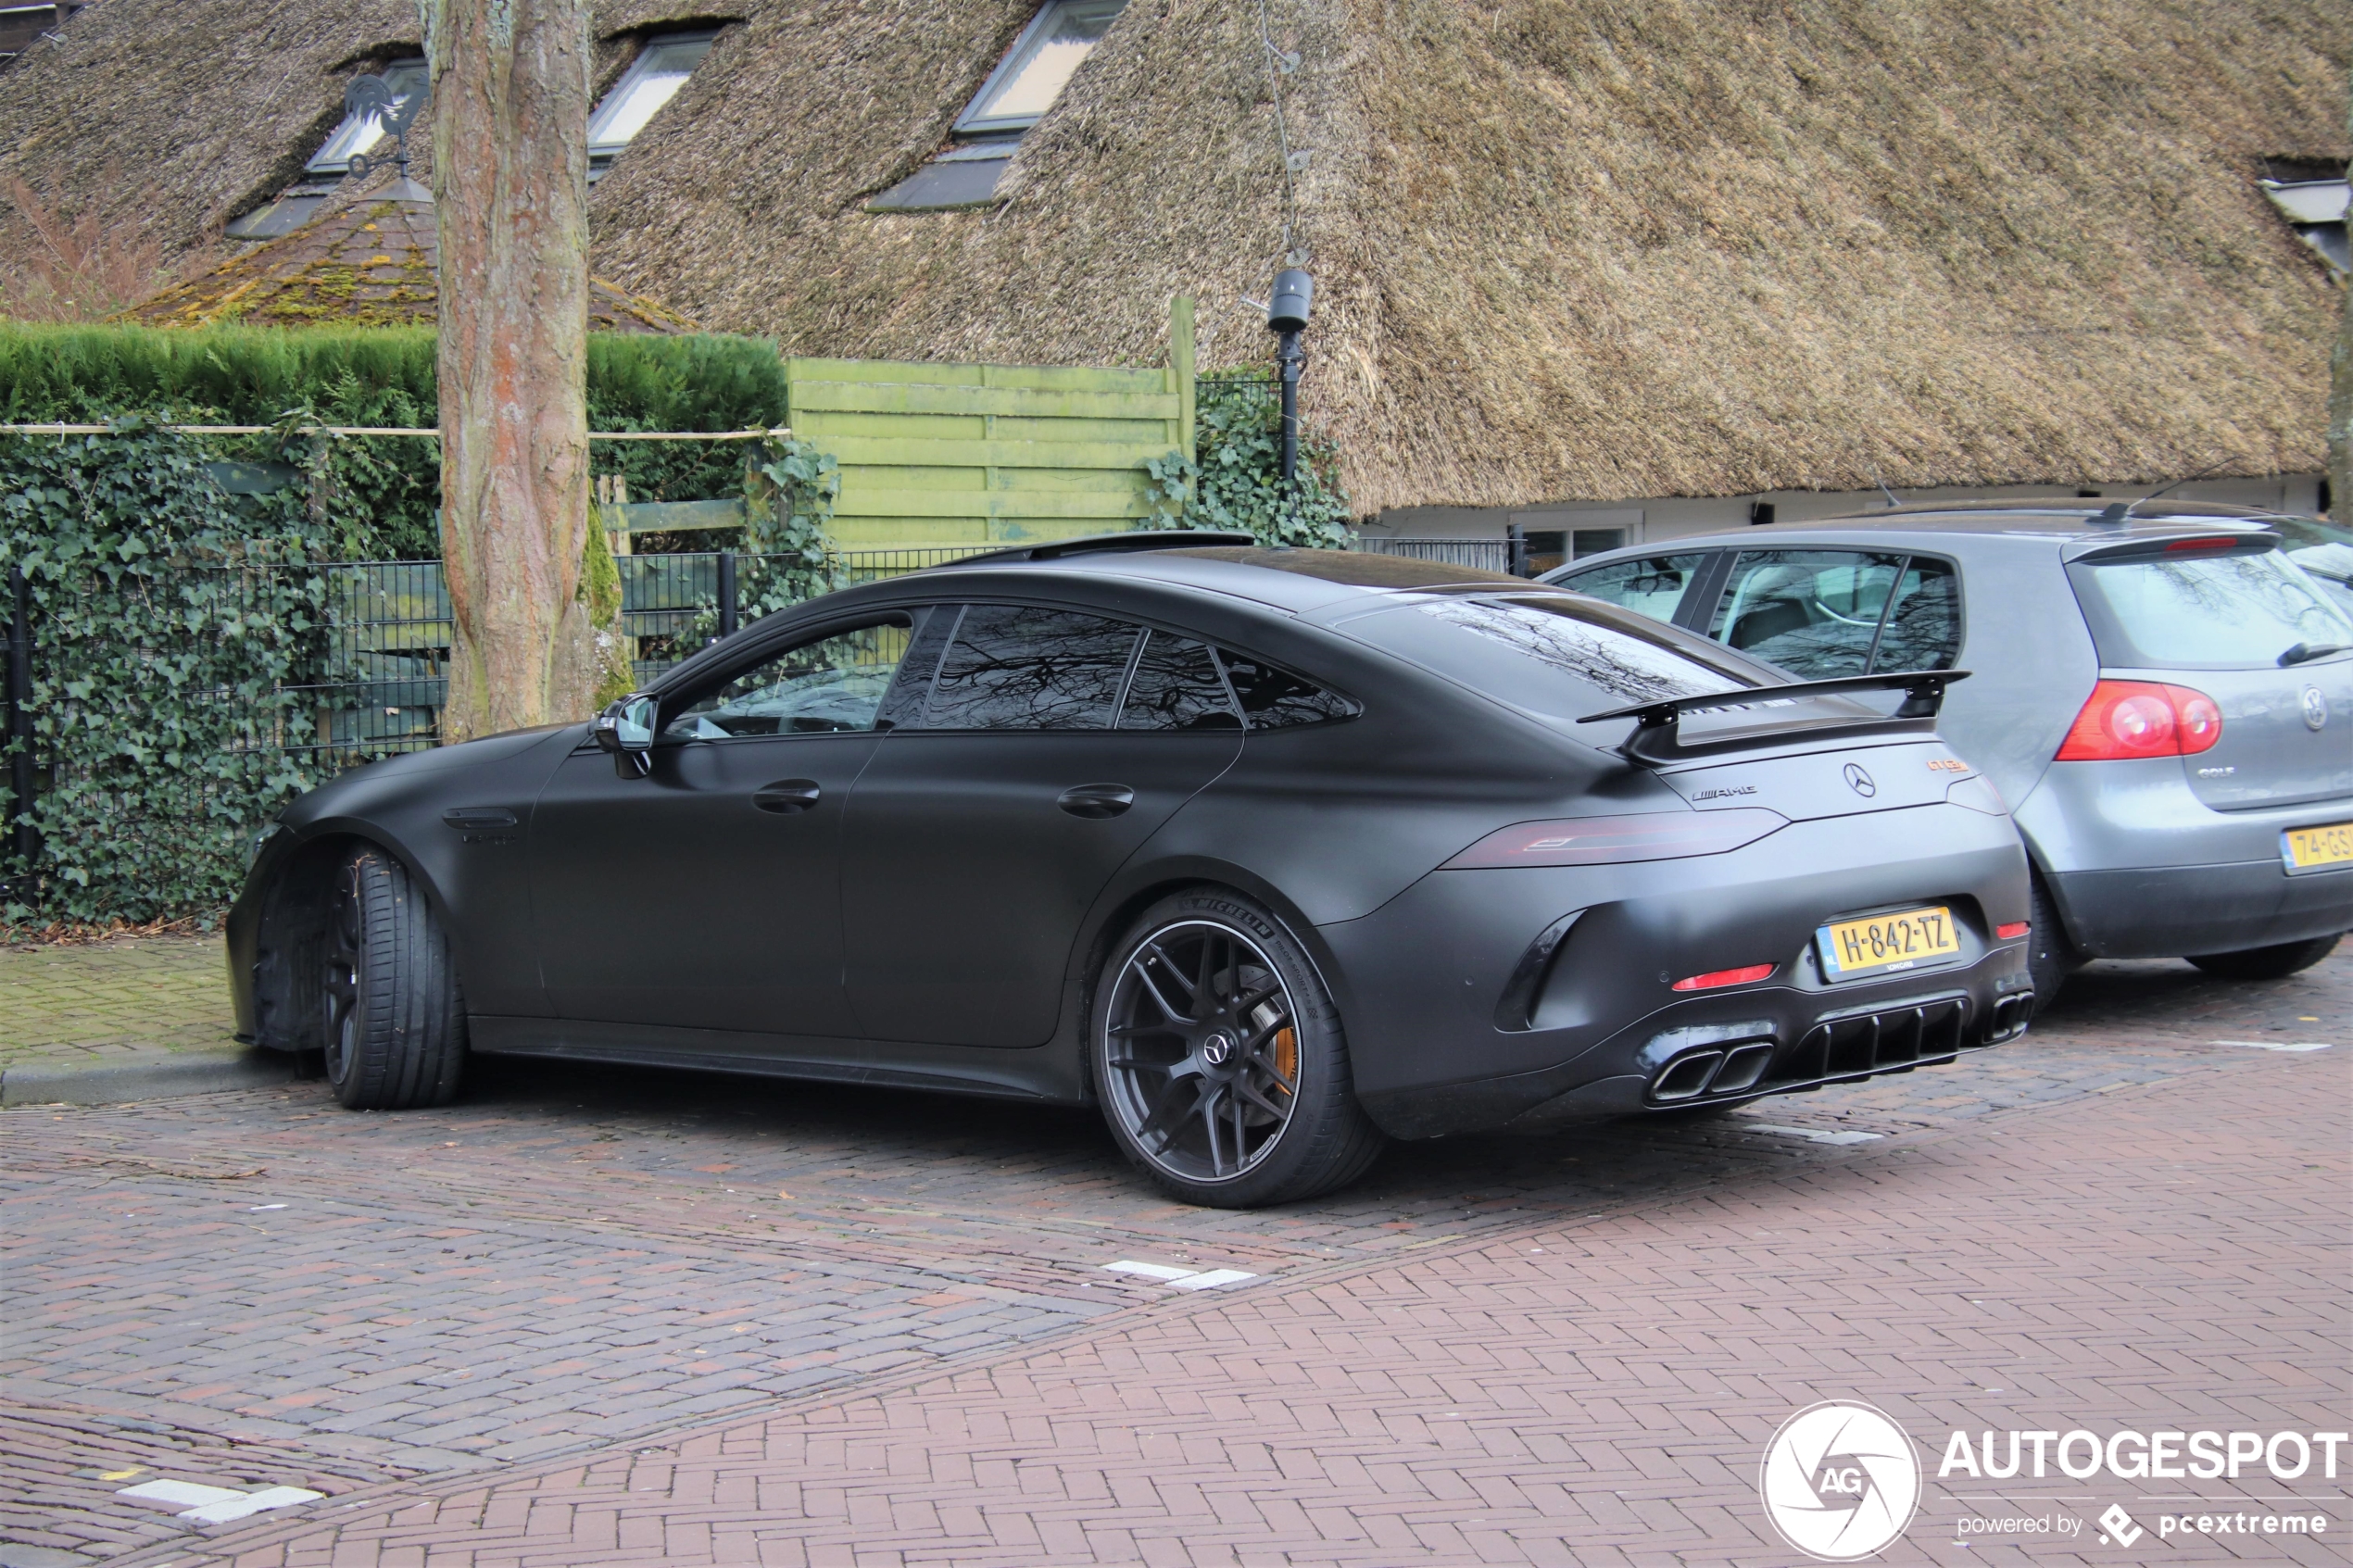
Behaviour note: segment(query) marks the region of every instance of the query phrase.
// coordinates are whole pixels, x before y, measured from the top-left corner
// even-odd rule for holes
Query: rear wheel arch
[[[1346,1017],[1350,1004],[1349,992],[1334,954],[1296,904],[1271,884],[1235,865],[1188,863],[1160,868],[1141,881],[1118,885],[1098,902],[1075,946],[1067,982],[1077,1003],[1082,1048],[1104,961],[1143,913],[1166,898],[1194,889],[1241,894],[1264,907],[1306,953],[1324,985]]]

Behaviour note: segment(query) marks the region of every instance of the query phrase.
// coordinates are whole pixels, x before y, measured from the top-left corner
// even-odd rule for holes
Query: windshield
[[[1394,607],[1346,621],[1344,630],[1480,692],[1527,709],[1573,720],[1604,709],[1666,698],[1742,690],[1780,683],[1777,672],[1658,622],[1581,596],[1538,591],[1522,594],[1411,595]]]
[[[2130,668],[2250,668],[2277,665],[2292,651],[2353,644],[2353,621],[2279,551],[2096,560],[2074,563],[2069,570],[2105,666]]]

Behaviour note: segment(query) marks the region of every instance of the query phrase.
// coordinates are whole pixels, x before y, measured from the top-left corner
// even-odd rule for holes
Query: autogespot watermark
[[[1924,1482],[1918,1451],[1907,1433],[1882,1411],[1856,1401],[1831,1400],[1806,1407],[1785,1420],[1768,1446],[1759,1471],[1759,1491],[1768,1521],[1792,1547],[1819,1561],[1850,1562],[1876,1555],[1904,1535],[1919,1509]],[[2148,1484],[2170,1480],[2333,1481],[2352,1436],[2343,1432],[2165,1430],[1950,1432],[1936,1479],[1961,1482],[2063,1477],[2077,1484],[2100,1477]],[[2129,1549],[2152,1533],[2167,1543],[2186,1536],[2304,1537],[2327,1535],[2333,1524],[2317,1499],[2262,1499],[2271,1507],[2248,1508],[2249,1499],[2134,1493],[2140,1516],[2113,1500],[2092,1521],[2094,1540],[2086,1544],[2087,1520],[2068,1507],[2032,1508],[2036,1501],[2081,1503],[2082,1497],[2036,1499],[2028,1493],[1956,1493],[1961,1512],[1953,1526],[1961,1544],[1987,1538],[2028,1547],[2040,1539]]]
[[[1894,1421],[1873,1407],[1851,1401],[1825,1401],[1800,1411],[1782,1424],[1768,1444],[1760,1469],[1759,1489],[1768,1517],[1789,1545],[1813,1558],[1834,1562],[1855,1561],[1877,1553],[1903,1534],[1918,1506],[1921,1482],[1920,1464],[1912,1440]]]

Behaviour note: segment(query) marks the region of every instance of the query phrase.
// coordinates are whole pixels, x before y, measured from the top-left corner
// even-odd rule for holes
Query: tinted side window
[[[1870,667],[1871,673],[1950,669],[1957,658],[1961,637],[1957,578],[1948,562],[1915,557],[1906,564],[1892,599]]]
[[[1557,581],[1559,585],[1578,593],[1586,594],[1658,620],[1672,621],[1684,597],[1695,583],[1707,558],[1704,553],[1689,553],[1623,561],[1569,575]]]
[[[689,704],[664,729],[673,738],[705,739],[869,730],[875,727],[876,713],[910,644],[910,618],[900,614],[880,623],[831,634],[769,657]]]
[[[948,605],[925,608],[914,611],[916,628],[896,674],[880,706],[875,725],[878,730],[918,725],[948,641],[959,620],[960,607]]]
[[[1360,710],[1354,703],[1277,667],[1246,656],[1220,650],[1228,681],[1252,731],[1296,726],[1351,717]]]
[[[976,605],[966,608],[943,660],[922,723],[925,729],[1071,729],[1107,728],[1141,629],[1108,619],[1063,610],[1021,606]]]
[[[1906,558],[1900,555],[1816,549],[1743,551],[1735,562],[1709,626],[1710,637],[1810,680],[1865,674],[1887,603]]]
[[[1231,704],[1225,683],[1208,647],[1201,642],[1151,632],[1131,675],[1118,726],[1125,730],[1237,729],[1242,725]]]

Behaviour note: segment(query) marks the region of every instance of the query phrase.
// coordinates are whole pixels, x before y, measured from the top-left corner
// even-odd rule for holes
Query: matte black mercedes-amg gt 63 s
[[[719,641],[598,720],[378,761],[297,800],[265,842],[229,927],[241,1031],[263,1047],[322,1053],[345,1105],[392,1109],[446,1102],[469,1052],[648,1063],[1099,1105],[1126,1155],[1175,1195],[1227,1207],[1297,1199],[1354,1178],[1384,1141],[1594,1116],[1694,1110],[1948,1060],[2025,1029],[2028,866],[2000,797],[1932,734],[1946,671],[1793,684],[1776,668],[1611,604],[1514,578],[1375,555],[1252,548],[1235,536],[1140,533],[1006,552],[824,596]]]

